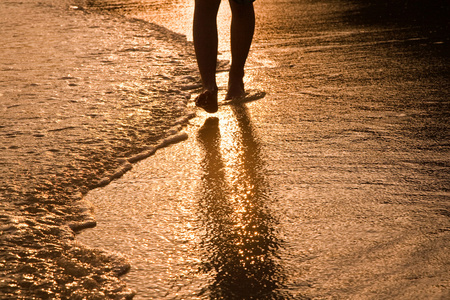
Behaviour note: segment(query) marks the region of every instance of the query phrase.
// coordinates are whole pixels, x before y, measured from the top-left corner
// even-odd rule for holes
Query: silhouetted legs
[[[208,112],[217,112],[217,85],[215,75],[216,71],[218,44],[217,21],[217,14],[221,0],[195,0],[195,5],[193,31],[194,45],[199,69],[202,80],[203,92],[196,98],[196,105],[203,108]],[[226,99],[230,99],[243,96],[245,94],[243,81],[244,71],[244,67],[249,51],[253,36],[255,24],[255,18],[253,4],[248,4],[242,5],[230,0],[230,5],[232,13],[231,36],[231,45],[232,59],[229,77],[228,90]]]
[[[217,90],[216,80],[215,79],[216,65],[218,46],[218,42],[217,23],[216,18],[221,0],[195,0],[195,4],[193,30],[194,45],[199,69],[204,90],[212,91]]]
[[[230,0],[230,6],[232,11],[231,34],[231,50],[232,58],[229,76],[228,89],[226,99],[230,99],[244,96],[245,94],[243,79],[244,75],[244,68],[246,60],[248,56],[253,37],[255,25],[255,17],[253,4],[248,4],[242,5]]]

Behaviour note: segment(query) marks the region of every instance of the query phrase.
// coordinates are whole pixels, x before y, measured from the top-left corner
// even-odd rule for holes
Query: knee
[[[229,0],[232,13],[232,17],[237,18],[253,19],[254,17],[254,10],[253,3],[251,2],[247,2],[239,3],[235,0]]]

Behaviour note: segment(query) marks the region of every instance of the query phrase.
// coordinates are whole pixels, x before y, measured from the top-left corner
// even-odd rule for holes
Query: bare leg
[[[202,79],[203,91],[196,100],[196,105],[201,107],[209,112],[213,112],[217,111],[217,90],[218,90],[215,77],[218,46],[217,19],[217,14],[221,0],[195,0],[195,4],[193,30],[194,46],[198,65],[200,73]]]
[[[243,80],[245,63],[249,52],[253,37],[255,25],[255,17],[253,4],[238,4],[232,0],[229,0],[232,13],[231,34],[231,47],[232,61],[229,75],[228,90],[226,99],[231,99],[241,97],[245,95],[244,85]]]

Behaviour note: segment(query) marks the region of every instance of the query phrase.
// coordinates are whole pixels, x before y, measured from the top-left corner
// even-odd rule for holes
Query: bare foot
[[[216,90],[206,90],[196,97],[195,101],[195,105],[203,109],[207,112],[210,113],[214,113],[218,111],[218,91]]]
[[[245,96],[245,92],[243,80],[241,79],[237,81],[232,82],[234,81],[230,80],[229,82],[228,91],[226,95],[225,100],[230,100],[244,97]]]

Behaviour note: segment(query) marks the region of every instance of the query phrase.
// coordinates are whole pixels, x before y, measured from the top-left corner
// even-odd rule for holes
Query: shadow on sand
[[[230,100],[226,100],[222,102],[219,102],[219,106],[226,105],[238,105],[238,106],[243,104],[248,103],[259,100],[265,97],[266,96],[266,92],[261,91],[257,90],[249,90],[244,97]]]
[[[345,21],[361,24],[373,25],[378,24],[395,24],[403,26],[439,27],[443,30],[449,28],[450,6],[450,2],[446,0],[398,0],[394,1],[390,0],[343,0],[347,3],[355,3],[355,9],[348,11],[344,18]]]
[[[255,137],[246,108],[239,103],[230,107],[238,125],[233,135],[232,149],[223,149],[219,123],[219,119],[214,117],[208,118],[198,133],[198,139],[204,150],[204,158],[202,162],[204,173],[202,180],[203,197],[198,201],[204,230],[201,247],[204,252],[203,271],[212,275],[213,281],[204,293],[209,294],[211,299],[292,299],[283,288],[284,277],[282,268],[277,261],[278,251],[282,244],[276,233],[276,221],[267,206],[269,197],[262,170],[263,169],[259,145]]]

